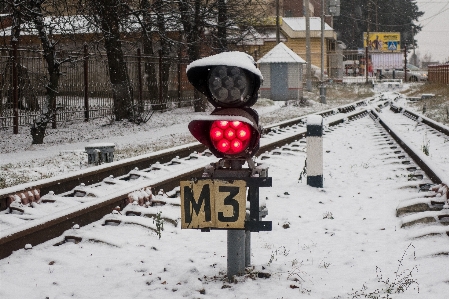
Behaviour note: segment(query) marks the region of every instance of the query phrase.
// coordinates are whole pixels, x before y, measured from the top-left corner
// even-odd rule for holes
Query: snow
[[[447,154],[449,150],[448,138],[442,138],[436,135],[436,130],[428,130],[426,126],[421,126],[421,120],[426,117],[420,115],[417,122],[405,117],[398,118],[392,111],[388,110],[378,116],[385,122],[392,132],[400,136],[407,136],[407,139],[403,142],[416,153],[420,159],[426,163],[435,173],[436,176],[441,179],[444,184],[449,185],[449,158]],[[400,98],[398,106],[401,107],[407,104],[405,98]],[[425,155],[422,150],[422,146],[428,146],[429,150],[429,155]],[[427,118],[428,121],[435,123],[435,122]],[[447,129],[447,126],[441,125],[442,127]]]
[[[379,291],[382,298],[387,298],[386,289],[400,278],[409,278],[409,289],[400,294],[389,294],[394,298],[424,298],[445,299],[449,293],[449,270],[447,263],[448,244],[446,235],[447,227],[421,224],[415,227],[401,228],[403,219],[396,217],[396,207],[426,195],[416,187],[422,181],[408,181],[408,172],[380,134],[384,130],[368,117],[325,128],[324,139],[324,188],[312,188],[299,179],[306,157],[305,144],[299,142],[263,155],[273,181],[273,188],[260,188],[260,197],[269,210],[265,220],[273,222],[273,232],[252,233],[252,266],[245,275],[230,283],[225,279],[226,267],[226,231],[203,233],[197,230],[184,230],[166,221],[160,239],[156,233],[156,224],[152,218],[144,216],[124,216],[126,212],[138,210],[146,214],[160,213],[168,219],[179,220],[179,198],[167,199],[168,205],[147,208],[130,205],[123,211],[107,215],[101,220],[86,226],[69,230],[62,236],[27,250],[23,249],[0,261],[0,298],[242,298],[296,298],[307,295],[311,298],[354,298],[356,294],[367,294]],[[8,147],[1,142],[0,164],[5,165],[4,158],[9,156],[16,163],[27,163],[41,155],[51,157],[61,164],[65,158],[58,155],[61,150],[78,150],[91,142],[113,142],[118,148],[133,145],[171,145],[188,139],[187,123],[197,115],[181,109],[158,115],[147,124],[141,127],[120,123],[108,125],[95,132],[89,124],[74,125],[80,136],[80,141],[59,145],[54,135],[46,145],[27,147],[27,130],[21,131],[21,140],[10,134],[6,135],[20,144]],[[300,108],[276,104],[269,106],[257,106],[263,120],[281,123],[280,115],[309,113],[320,107]],[[65,236],[82,238],[81,242],[70,241],[55,247]],[[103,225],[105,220],[121,220],[119,225]],[[388,107],[382,111],[382,116],[389,114]],[[391,94],[384,96],[393,100],[397,95]],[[334,120],[332,116],[325,119],[325,124]],[[98,198],[86,204],[93,205]]]
[[[323,119],[321,115],[312,115],[307,117],[307,125],[320,126],[322,125],[323,121]]]
[[[299,63],[304,64],[307,62],[290,49],[282,42],[278,44],[266,54],[256,62],[259,63]]]
[[[186,72],[195,67],[216,66],[222,65],[239,67],[247,70],[251,72],[260,77],[263,81],[263,77],[259,69],[256,68],[255,63],[253,57],[243,52],[235,51],[231,51],[229,52],[225,52],[218,54],[199,59],[190,63],[187,67]]]
[[[113,143],[95,143],[93,144],[89,144],[89,145],[85,147],[88,148],[98,148],[109,147],[113,147],[116,145]]]
[[[306,18],[302,17],[283,17],[282,20],[284,22],[291,28],[295,31],[305,31],[306,29]],[[321,30],[321,18],[317,17],[310,17],[310,30],[314,30],[319,31]],[[325,25],[325,31],[332,31],[333,29],[326,22]]]

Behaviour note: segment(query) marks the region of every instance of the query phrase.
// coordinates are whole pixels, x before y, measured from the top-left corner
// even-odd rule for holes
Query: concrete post
[[[251,264],[251,233],[249,230],[245,230],[245,267],[249,267]]]
[[[323,132],[323,120],[322,116],[318,115],[313,115],[307,117],[307,181],[307,185],[314,187],[323,188],[323,138],[322,140]]]
[[[227,230],[227,275],[228,279],[232,279],[233,275],[243,275],[245,268],[245,241],[246,237],[245,230]]]

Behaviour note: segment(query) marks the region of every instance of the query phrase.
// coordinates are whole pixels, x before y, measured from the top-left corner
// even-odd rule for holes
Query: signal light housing
[[[257,115],[253,114],[253,110],[249,108],[243,109],[224,108],[222,109],[217,109],[209,116],[191,121],[188,127],[191,133],[198,141],[207,146],[216,157],[223,158],[235,158],[246,159],[251,157],[256,153],[259,148],[260,131],[257,125]]]
[[[225,52],[219,54],[200,59],[193,62],[187,67],[187,75],[189,80],[196,89],[207,96],[209,102],[215,107],[229,108],[232,107],[250,107],[257,101],[258,91],[262,81],[262,74],[256,67],[253,58],[247,54],[242,52]]]
[[[210,103],[216,108],[211,115],[199,118],[189,123],[189,129],[193,136],[203,144],[207,146],[216,157],[227,159],[248,159],[255,155],[259,147],[261,131],[258,125],[258,115],[256,111],[250,108],[257,101],[259,88],[263,79],[261,72],[257,69],[253,58],[244,52],[224,52],[219,54],[200,59],[189,64],[187,68],[187,76],[191,84],[199,91],[205,95]]]

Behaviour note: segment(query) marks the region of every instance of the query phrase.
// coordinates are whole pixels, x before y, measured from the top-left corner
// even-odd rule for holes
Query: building
[[[264,79],[263,83],[260,88],[261,97],[270,99],[275,101],[296,100],[301,100],[303,96],[303,66],[306,62],[283,43],[282,42],[277,45],[261,58],[257,62]]]
[[[306,18],[302,17],[283,17],[280,21],[280,41],[284,43],[291,50],[301,57],[306,57]],[[239,44],[237,49],[253,55],[256,59],[263,56],[276,46],[276,30],[272,25],[267,27],[254,29],[253,34],[248,34],[246,39]],[[310,17],[310,38],[311,60],[311,64],[316,66],[321,67],[321,18],[315,17]],[[326,70],[329,66],[328,52],[335,52],[337,37],[335,31],[326,22],[324,31],[325,43],[324,59]]]

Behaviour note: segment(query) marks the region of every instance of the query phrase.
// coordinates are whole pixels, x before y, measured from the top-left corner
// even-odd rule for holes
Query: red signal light
[[[217,141],[223,139],[223,130],[218,127],[213,127],[215,128],[211,128],[210,135],[211,139]]]
[[[233,140],[231,144],[231,147],[233,151],[238,153],[244,150],[242,141],[236,138],[236,139]]]
[[[221,153],[226,153],[230,150],[231,146],[230,142],[226,139],[222,139],[216,143],[214,143],[214,145],[218,151],[223,152]]]
[[[217,121],[217,126],[222,129],[226,129],[229,125],[229,121]]]
[[[251,126],[243,122],[237,121],[227,122],[229,121],[214,121],[211,126],[210,131],[210,135],[212,142],[213,146],[220,152],[224,154],[238,154],[244,151],[248,147],[251,134]]]
[[[242,123],[243,122],[237,121],[232,121],[231,123],[230,121],[230,126],[236,129],[240,127]]]
[[[235,130],[234,130],[230,128],[226,130],[224,134],[227,139],[229,140],[233,140],[235,138],[236,134],[235,135]]]

